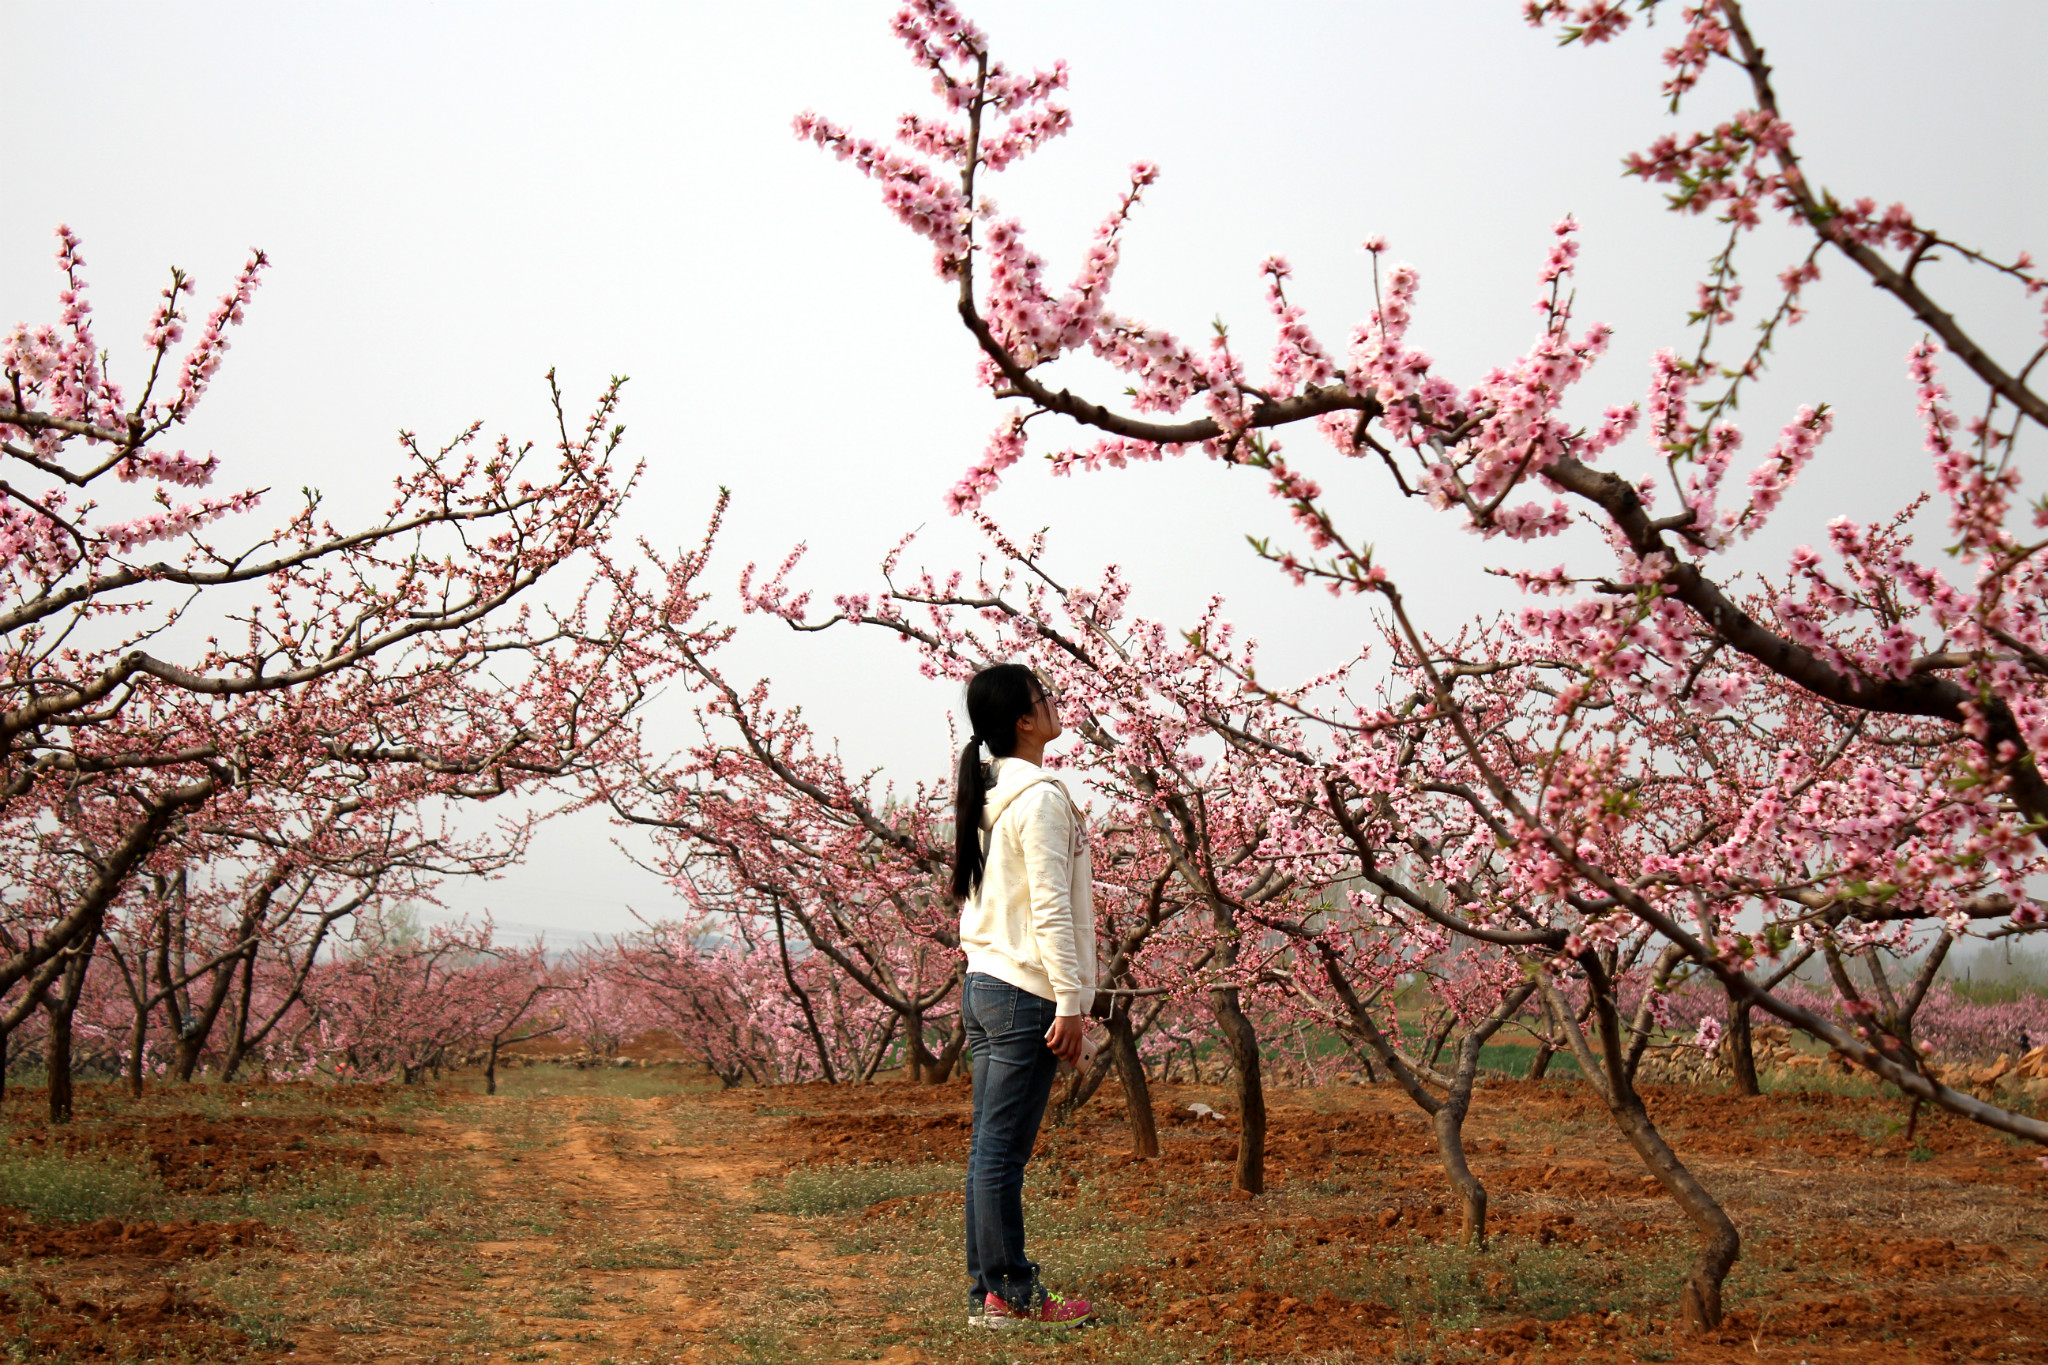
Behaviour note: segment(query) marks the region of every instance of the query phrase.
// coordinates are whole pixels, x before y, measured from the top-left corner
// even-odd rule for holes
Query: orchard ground
[[[1703,1087],[1650,1088],[1652,1112],[1745,1232],[1724,1331],[1698,1339],[1678,1331],[1673,1302],[1690,1243],[1674,1206],[1650,1184],[1576,1077],[1487,1081],[1467,1129],[1475,1168],[1492,1193],[1494,1245],[1479,1255],[1450,1244],[1455,1225],[1425,1119],[1389,1086],[1274,1091],[1267,1195],[1230,1192],[1231,1122],[1187,1107],[1227,1108],[1222,1088],[1159,1086],[1162,1159],[1129,1158],[1118,1100],[1102,1093],[1073,1125],[1045,1133],[1026,1193],[1034,1248],[1056,1289],[1095,1300],[1100,1321],[1079,1331],[968,1329],[956,1246],[968,1092],[962,1084],[717,1089],[678,1063],[584,1070],[549,1063],[503,1071],[496,1097],[466,1074],[424,1088],[269,1084],[164,1087],[133,1103],[109,1086],[81,1086],[80,1118],[66,1129],[45,1126],[33,1087],[9,1087],[0,1165],[0,1359],[54,1361],[339,1362],[1005,1362],[1052,1358],[1120,1365],[1191,1361],[1721,1361],[1844,1362],[2048,1359],[2048,1177],[2033,1150],[1947,1116],[1924,1112],[1908,1146],[1901,1103],[1852,1078],[1804,1076],[1752,1101]]]

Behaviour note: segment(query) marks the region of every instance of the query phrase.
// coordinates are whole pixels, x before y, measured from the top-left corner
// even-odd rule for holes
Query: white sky
[[[83,236],[102,338],[121,373],[168,265],[184,265],[211,297],[256,244],[276,263],[187,442],[222,456],[222,487],[319,485],[336,509],[375,507],[396,470],[398,428],[435,439],[483,417],[489,429],[546,440],[544,372],[553,365],[578,403],[624,372],[629,453],[649,466],[629,530],[669,544],[694,540],[720,483],[736,495],[713,580],[728,616],[738,568],[808,540],[818,595],[873,587],[875,562],[904,529],[928,525],[924,563],[971,563],[975,543],[939,499],[977,453],[998,411],[971,383],[972,349],[916,241],[847,167],[790,137],[790,115],[808,106],[878,137],[929,97],[888,32],[891,0],[772,4],[35,4],[1,3],[16,170],[0,228],[0,325],[55,316],[51,228],[67,221]],[[983,0],[969,9],[1013,69],[1069,59],[1076,131],[993,183],[1062,279],[1136,158],[1164,170],[1128,242],[1112,306],[1194,337],[1221,316],[1248,352],[1268,347],[1257,264],[1283,253],[1324,342],[1339,348],[1370,297],[1360,239],[1377,232],[1423,275],[1416,339],[1462,382],[1524,349],[1548,224],[1569,210],[1584,223],[1579,315],[1618,329],[1582,411],[1640,396],[1652,351],[1687,344],[1682,318],[1718,228],[1665,215],[1655,190],[1619,176],[1618,159],[1673,125],[1656,93],[1671,22],[1591,52],[1563,51],[1521,24],[1515,0],[1260,4]],[[2048,252],[2048,8],[2038,1],[1755,3],[1749,9],[1813,177],[1844,195],[1903,200],[1927,221],[1996,253]],[[1288,587],[1243,549],[1243,533],[1286,534],[1284,518],[1248,476],[1188,462],[1068,481],[1019,465],[989,509],[1015,531],[1054,526],[1053,559],[1074,580],[1121,562],[1146,612],[1181,623],[1218,591],[1278,671],[1320,667],[1356,646],[1358,609]],[[1810,320],[1744,411],[1757,457],[1799,402],[1834,402],[1839,428],[1752,563],[1773,568],[1836,513],[1875,518],[1901,505],[1925,470],[1902,360],[1917,331],[1903,311],[1831,260]],[[881,641],[797,638],[750,618],[731,663],[745,677],[765,673],[855,760],[911,777],[944,772],[948,696]],[[519,932],[606,932],[667,908],[664,889],[612,850],[601,818],[551,825],[527,868],[449,897]],[[1373,468],[1333,469],[1296,444],[1437,624],[1513,602],[1477,572],[1514,555],[1400,503]],[[2008,355],[2035,333],[2036,314],[1947,266],[1925,275]],[[1682,129],[1732,111],[1741,93],[1722,75],[1692,98]],[[1753,296],[1792,255],[1789,237],[1767,235],[1750,250]]]

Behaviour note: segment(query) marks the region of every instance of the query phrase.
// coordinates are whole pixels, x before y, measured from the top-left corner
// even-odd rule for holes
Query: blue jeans
[[[965,1191],[965,1241],[971,1303],[978,1308],[989,1293],[1022,1310],[1041,1298],[1037,1266],[1026,1257],[1021,1195],[1024,1174],[1050,1094],[1058,1063],[1043,1039],[1056,1014],[1056,1003],[984,974],[969,973],[962,987],[962,1011],[972,1062],[973,1118]]]

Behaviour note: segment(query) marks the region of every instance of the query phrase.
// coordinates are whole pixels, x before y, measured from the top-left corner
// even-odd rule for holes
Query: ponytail
[[[1035,709],[1046,692],[1028,666],[1002,663],[977,672],[966,687],[966,706],[973,735],[960,754],[956,777],[955,822],[955,853],[951,887],[954,898],[961,902],[980,888],[986,860],[979,827],[987,806],[988,774],[977,750],[985,745],[991,759],[1010,756],[1016,747],[1016,724]]]
[[[957,770],[955,811],[956,843],[951,889],[956,901],[963,901],[980,886],[986,856],[980,838],[980,820],[986,808],[987,786],[984,767],[978,754],[983,741],[976,735],[962,750]]]

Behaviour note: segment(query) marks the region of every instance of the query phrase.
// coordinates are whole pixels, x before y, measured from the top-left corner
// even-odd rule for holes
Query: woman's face
[[[1064,733],[1055,698],[1041,687],[1038,700],[1030,719],[1034,735],[1041,736],[1047,744]]]

